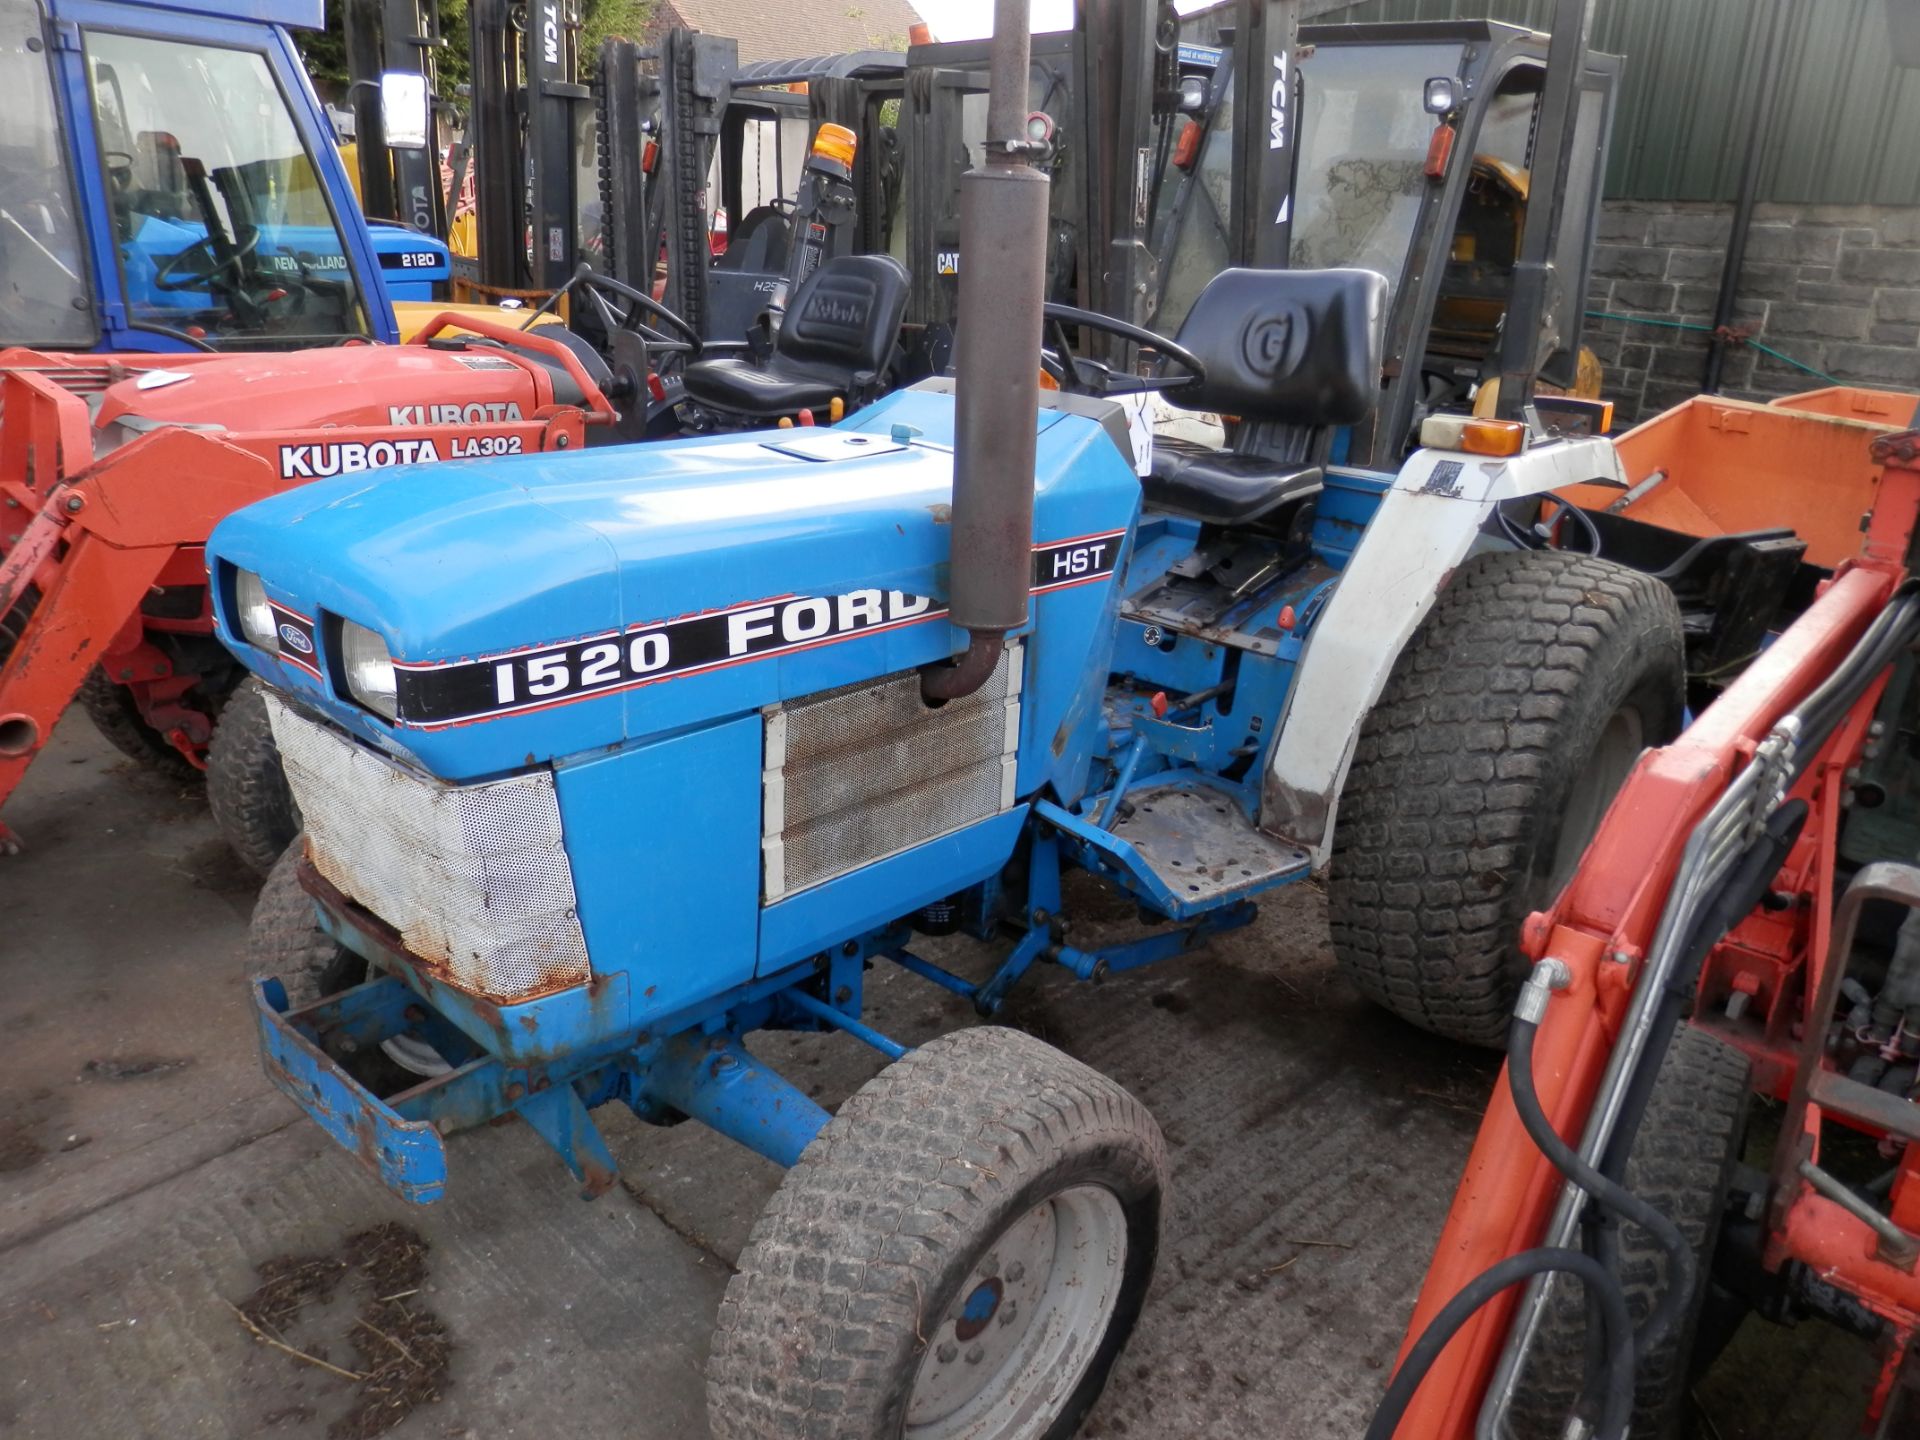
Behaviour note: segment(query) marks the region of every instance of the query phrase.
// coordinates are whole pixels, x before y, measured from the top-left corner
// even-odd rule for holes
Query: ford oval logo
[[[282,623],[278,628],[279,637],[292,649],[302,654],[312,654],[314,647],[311,638],[301,629],[290,623]]]

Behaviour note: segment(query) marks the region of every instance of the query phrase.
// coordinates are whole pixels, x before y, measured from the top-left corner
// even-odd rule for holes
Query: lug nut
[[[1018,1283],[1023,1279],[1026,1272],[1023,1262],[1015,1261],[1007,1268],[1006,1279],[1009,1283]]]
[[[970,1364],[978,1364],[984,1359],[984,1347],[977,1344],[969,1348],[966,1354],[966,1361]]]
[[[958,1356],[958,1346],[952,1342],[944,1342],[936,1348],[936,1357],[939,1362],[944,1364],[953,1362]]]
[[[1015,1319],[1017,1314],[1017,1306],[1014,1302],[1008,1301],[1001,1307],[998,1317],[998,1323],[1002,1326],[1010,1325]]]
[[[978,1268],[981,1274],[990,1278],[999,1274],[999,1262],[996,1254],[991,1253],[982,1260]]]

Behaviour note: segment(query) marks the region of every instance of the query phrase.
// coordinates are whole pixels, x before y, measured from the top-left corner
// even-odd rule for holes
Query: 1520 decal
[[[531,710],[938,619],[949,612],[931,597],[874,586],[836,594],[779,597],[565,642],[450,663],[396,661],[399,721],[408,726],[430,728]],[[1124,532],[1117,531],[1034,547],[1032,591],[1039,594],[1104,578],[1114,571]]]

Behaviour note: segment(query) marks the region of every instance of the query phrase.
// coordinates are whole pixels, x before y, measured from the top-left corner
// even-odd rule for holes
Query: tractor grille
[[[504,780],[466,786],[443,783],[376,753],[324,724],[311,720],[270,694],[267,701],[275,739],[304,824],[310,860],[325,879],[399,932],[408,950],[464,990],[497,999],[519,999],[584,982],[590,974],[552,773],[542,770]]]
[[[1014,798],[1022,650],[1011,644],[989,682],[972,695],[933,710],[921,704],[918,672],[910,671],[813,695],[766,711],[763,783],[763,895],[768,903],[1009,809]]]

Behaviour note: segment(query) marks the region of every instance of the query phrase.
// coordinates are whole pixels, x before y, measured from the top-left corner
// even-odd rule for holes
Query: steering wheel
[[[1053,349],[1043,348],[1042,354],[1050,369],[1056,368],[1064,390],[1097,397],[1177,390],[1205,382],[1205,366],[1195,355],[1168,339],[1143,328],[1106,315],[1063,304],[1048,303],[1043,306],[1043,323],[1052,336]],[[1162,360],[1173,362],[1183,374],[1139,376],[1114,371],[1109,365],[1074,355],[1066,330],[1069,325],[1095,330],[1154,351]]]
[[[563,288],[547,298],[519,328],[525,331],[556,308],[562,296],[576,292],[585,296],[608,335],[623,329],[640,336],[651,346],[697,358],[703,347],[702,337],[688,322],[639,289],[597,272],[583,262]],[[647,324],[639,318],[644,310],[674,334],[670,335]],[[625,304],[617,311],[607,297]]]
[[[1506,538],[1518,548],[1541,550],[1571,549],[1562,538],[1564,523],[1571,515],[1585,535],[1587,555],[1597,557],[1601,554],[1602,541],[1597,525],[1583,509],[1555,496],[1544,495],[1537,497],[1543,510],[1532,524],[1523,524],[1507,513],[1504,502],[1495,506],[1494,515]],[[1549,516],[1543,509],[1549,504],[1556,507]]]
[[[224,284],[239,284],[244,278],[238,262],[251,256],[257,247],[260,231],[253,228],[234,244],[234,253],[226,260],[219,259],[214,250],[212,237],[206,237],[193,242],[158,264],[154,278],[156,288],[169,291],[184,291]],[[215,276],[223,269],[234,270],[233,281],[216,281]],[[189,259],[204,255],[205,265],[188,266]]]

